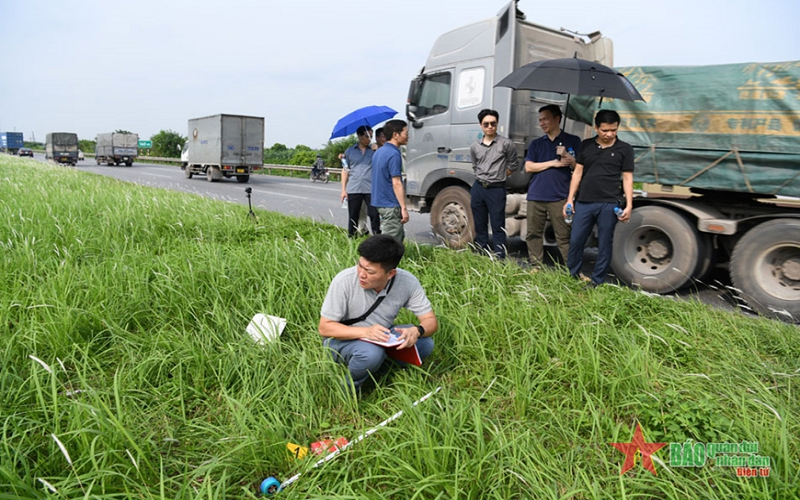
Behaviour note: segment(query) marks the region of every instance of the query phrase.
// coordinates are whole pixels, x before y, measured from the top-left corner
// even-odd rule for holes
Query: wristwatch
[[[425,334],[425,330],[423,326],[421,325],[416,325],[416,327],[419,332],[419,337],[421,337]]]

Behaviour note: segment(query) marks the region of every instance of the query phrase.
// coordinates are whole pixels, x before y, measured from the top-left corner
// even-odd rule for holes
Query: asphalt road
[[[93,158],[78,162],[77,169],[147,186],[191,193],[244,205],[243,215],[247,213],[248,200],[245,191],[246,186],[252,188],[251,201],[253,207],[299,217],[304,217],[346,228],[347,214],[339,199],[340,183],[335,181],[325,184],[307,179],[262,175],[251,175],[249,183],[241,184],[232,178],[212,183],[201,177],[186,179],[182,170],[177,165],[163,165],[144,163],[134,163],[132,167],[97,165]],[[693,287],[674,294],[663,295],[665,300],[680,298],[699,301],[726,310],[740,310],[748,315],[744,301],[737,299],[726,272],[721,269],[711,274],[711,278],[704,283],[696,283]],[[407,239],[423,244],[439,244],[430,227],[429,214],[412,213],[406,228]],[[509,255],[521,262],[526,261],[527,254],[524,242],[518,236],[509,240]],[[584,261],[584,274],[591,274],[596,255],[595,249],[587,249]],[[43,155],[36,154],[35,159],[44,161]],[[554,255],[558,252],[554,247],[548,255]],[[612,274],[609,281],[615,280]]]

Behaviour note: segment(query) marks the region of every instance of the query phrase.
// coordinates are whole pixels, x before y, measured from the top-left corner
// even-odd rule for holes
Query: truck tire
[[[185,178],[190,179],[192,179],[193,175],[193,174],[189,166],[187,165],[183,168],[184,172]]]
[[[217,167],[208,167],[206,171],[206,177],[209,182],[218,182],[222,177],[221,170]]]
[[[626,284],[639,286],[642,290],[653,293],[669,293],[677,290],[700,278],[710,270],[713,248],[707,235],[699,233],[684,216],[668,208],[650,205],[633,209],[629,224],[618,223],[615,228],[612,260],[611,264],[616,276]]]
[[[734,287],[740,290],[747,303],[763,315],[786,320],[789,314],[794,322],[800,321],[800,219],[775,219],[762,223],[749,230],[736,244],[731,256],[730,273]]]
[[[133,163],[132,161],[128,161],[126,162],[125,163],[125,164],[127,167],[131,167]]]
[[[249,181],[250,177],[250,175],[240,175],[236,176],[237,183],[246,183]]]
[[[467,189],[457,186],[451,186],[444,189],[436,195],[431,208],[431,223],[434,233],[448,246],[455,249],[462,249],[474,241],[474,223],[470,203],[471,196]]]

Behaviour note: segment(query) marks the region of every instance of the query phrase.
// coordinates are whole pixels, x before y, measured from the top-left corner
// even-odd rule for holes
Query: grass
[[[138,186],[79,171],[16,158],[0,158],[0,498],[255,498],[262,478],[305,472],[283,495],[293,498],[552,498],[794,498],[800,495],[797,387],[800,359],[800,337],[796,326],[719,311],[693,301],[670,301],[611,286],[589,291],[559,272],[526,273],[512,263],[498,264],[475,255],[409,243],[402,266],[420,277],[440,321],[435,352],[423,369],[391,370],[359,401],[350,400],[338,389],[344,373],[322,351],[316,327],[329,280],[355,260],[357,244],[340,228],[262,211],[252,223],[243,207],[181,193]],[[638,465],[620,477],[624,456],[608,443],[630,441],[637,421],[649,442],[758,442],[760,455],[771,457],[770,478],[737,478],[733,468],[716,467],[711,459],[701,467],[671,466],[668,446],[655,454],[657,477]],[[324,437],[353,437],[402,409],[404,416],[318,469],[289,458],[286,442],[306,444]],[[243,330],[258,311],[289,319],[279,343],[255,346]],[[444,388],[434,398],[412,409],[412,402],[440,385]]]

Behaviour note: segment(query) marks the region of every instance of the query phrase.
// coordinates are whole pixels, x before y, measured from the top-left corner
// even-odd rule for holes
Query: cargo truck
[[[728,269],[735,292],[761,314],[800,321],[800,145],[800,61],[692,66],[618,68],[641,92],[647,103],[614,100],[602,103],[603,108],[616,110],[621,116],[619,137],[633,145],[636,153],[634,180],[644,184],[635,199],[630,223],[616,225],[612,267],[619,280],[653,293],[671,292],[703,280],[716,265]],[[592,102],[582,110],[586,120],[597,107]],[[576,112],[581,110],[580,97],[574,101]]]
[[[10,154],[17,154],[20,148],[24,146],[23,132],[5,132],[0,134],[0,151]]]
[[[75,166],[78,160],[78,139],[77,134],[73,133],[48,133],[46,137],[45,152],[46,159],[59,163]]]
[[[798,112],[798,63],[780,63],[772,65],[738,65],[687,70],[695,78],[677,77],[692,83],[669,90],[659,105],[647,84],[674,87],[676,79],[667,77],[672,68],[639,68],[623,70],[651,104],[604,100],[603,108],[618,109],[623,116],[619,138],[631,142],[638,151],[634,180],[647,183],[635,198],[631,223],[616,226],[612,267],[620,280],[654,293],[670,292],[699,281],[716,266],[728,266],[734,286],[752,308],[769,316],[800,319],[800,210],[789,197],[800,197],[800,116]],[[433,231],[447,245],[458,249],[473,241],[474,233],[469,190],[474,180],[468,147],[481,136],[476,113],[483,108],[497,109],[500,115],[499,133],[513,140],[522,158],[531,139],[542,135],[537,122],[539,106],[552,103],[564,106],[564,95],[493,87],[495,83],[523,65],[536,60],[574,56],[613,66],[612,42],[597,32],[586,35],[569,34],[527,22],[512,1],[495,17],[451,31],[438,38],[421,73],[411,82],[406,112],[410,125],[405,164],[408,209],[430,214]],[[506,228],[509,235],[525,234],[525,192],[531,175],[520,171],[509,176]],[[581,137],[592,136],[591,116],[597,109],[594,99],[575,118],[566,120],[565,130]],[[545,231],[545,244],[555,245],[552,228]],[[569,109],[580,108],[580,100],[572,96]],[[639,138],[631,132],[647,129]],[[679,195],[680,186],[692,190]]]
[[[495,84],[521,66],[539,60],[575,56],[613,66],[612,42],[598,31],[584,36],[549,28],[527,21],[515,2],[510,2],[496,16],[446,33],[437,39],[420,74],[411,82],[406,113],[410,124],[405,166],[407,203],[409,210],[430,214],[433,231],[442,241],[454,248],[460,248],[473,241],[473,222],[470,207],[470,188],[475,180],[469,154],[470,145],[482,136],[477,115],[482,108],[496,109],[500,116],[498,133],[514,141],[523,166],[526,147],[532,139],[542,134],[538,124],[538,109],[547,104],[563,104],[567,96],[547,92],[513,91],[508,88],[494,88]],[[507,179],[508,198],[506,228],[509,236],[525,233],[525,194],[531,174],[520,169]],[[583,123],[569,120],[564,129],[580,137],[587,136],[591,129]],[[555,244],[551,229],[545,235],[548,244]]]
[[[264,117],[219,114],[188,120],[188,139],[182,151],[182,165],[186,178],[191,179],[193,175],[205,175],[208,181],[214,182],[224,178],[235,177],[238,182],[247,183],[252,172],[263,168]]]
[[[110,166],[111,164],[118,165],[123,163],[127,166],[130,167],[138,156],[138,134],[132,133],[105,133],[97,135],[96,140],[95,156],[97,164],[105,163]]]

